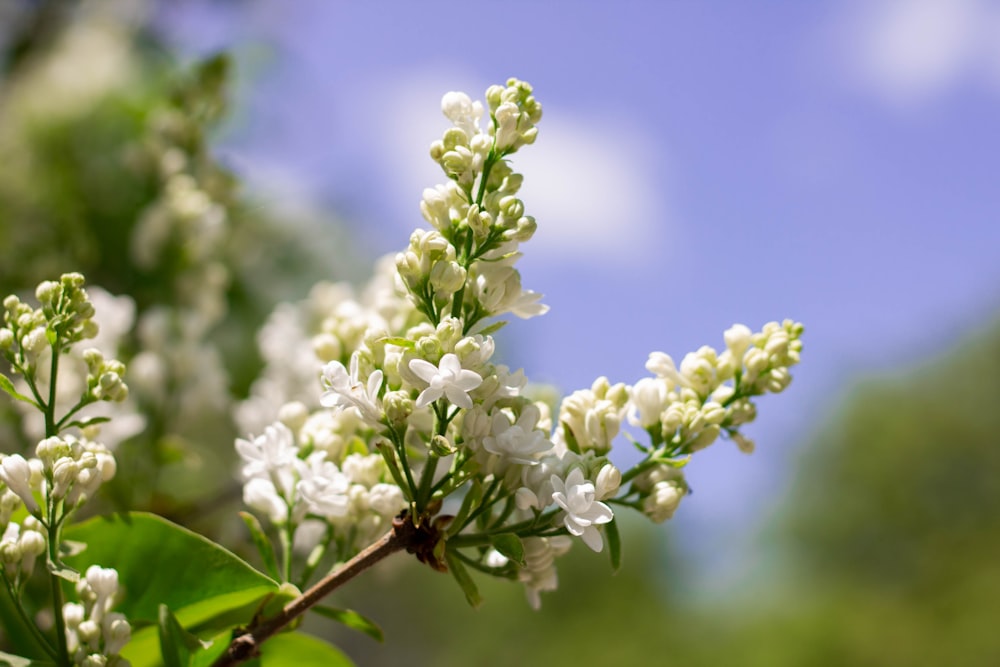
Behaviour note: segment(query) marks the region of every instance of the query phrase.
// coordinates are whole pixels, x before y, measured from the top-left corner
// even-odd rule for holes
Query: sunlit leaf
[[[208,646],[196,637],[185,630],[177,620],[166,605],[161,604],[159,608],[158,630],[161,656],[166,667],[189,667],[191,655]]]
[[[190,627],[231,610],[239,609],[262,599],[278,589],[278,584],[226,549],[191,531],[152,514],[130,513],[92,519],[66,529],[66,537],[88,543],[88,549],[66,561],[81,571],[93,564],[116,568],[124,593],[123,599],[117,608],[133,622],[144,621],[156,623],[159,617],[159,606],[166,603],[183,626]]]
[[[312,636],[297,632],[276,635],[262,644],[260,662],[262,667],[354,667],[354,663],[337,648]]]

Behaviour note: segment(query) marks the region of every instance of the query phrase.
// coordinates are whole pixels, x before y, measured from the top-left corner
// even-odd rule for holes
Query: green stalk
[[[52,592],[52,601],[58,654],[55,659],[59,664],[67,665],[71,664],[69,657],[65,627],[65,621],[62,613],[64,602],[60,578],[53,571],[49,575]],[[61,521],[54,520],[58,509],[58,503],[50,499],[49,520],[47,525],[48,533],[48,558],[50,563],[58,563],[58,550]],[[46,421],[50,420],[47,414]]]
[[[51,570],[49,574],[58,654],[57,661],[65,665],[70,665],[64,619],[62,612],[64,601],[60,578]],[[59,434],[55,419],[55,409],[59,354],[58,346],[54,343],[51,347],[52,355],[49,384],[49,398],[44,410],[46,437],[53,437]],[[49,563],[55,564],[59,562],[58,555],[60,540],[61,517],[59,517],[60,502],[50,498],[48,505],[48,521],[46,526],[48,534],[48,555]]]
[[[0,568],[0,576],[3,580],[9,596],[20,618],[22,626],[28,630],[37,644],[54,660],[58,661],[59,655],[52,646],[49,639],[41,632],[28,616],[21,603],[20,597],[15,588],[6,575],[2,568]]]

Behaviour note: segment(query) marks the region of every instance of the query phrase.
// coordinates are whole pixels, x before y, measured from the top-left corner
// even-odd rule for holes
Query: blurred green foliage
[[[231,77],[228,57],[218,56],[181,68],[142,21],[121,11],[120,2],[17,2],[2,9],[0,106],[0,294],[29,292],[41,281],[73,270],[84,274],[89,284],[135,301],[135,321],[117,354],[127,364],[155,339],[164,374],[155,392],[128,377],[134,401],[147,419],[144,429],[118,446],[119,474],[112,486],[112,506],[152,510],[213,533],[212,511],[232,509],[240,493],[232,473],[234,428],[231,411],[233,402],[243,398],[260,369],[255,335],[278,300],[299,298],[320,278],[337,278],[343,234],[327,221],[280,213],[241,190],[237,179],[211,150],[210,139],[227,111]],[[22,415],[5,402],[0,410],[4,451],[24,451],[34,443],[20,427]],[[192,383],[215,387],[215,395],[184,405]]]

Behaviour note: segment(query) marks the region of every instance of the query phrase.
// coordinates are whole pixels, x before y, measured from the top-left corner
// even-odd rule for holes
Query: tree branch
[[[416,554],[422,561],[431,551],[441,535],[425,520],[419,528],[415,526],[410,516],[405,513],[393,520],[393,528],[376,542],[370,545],[341,567],[324,578],[297,598],[286,605],[278,615],[253,623],[234,638],[224,653],[213,663],[213,667],[232,667],[259,655],[261,644],[340,586],[395,552],[403,550]]]

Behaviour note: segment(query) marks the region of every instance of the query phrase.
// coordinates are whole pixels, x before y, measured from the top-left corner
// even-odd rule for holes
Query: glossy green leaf
[[[622,560],[621,549],[621,542],[617,518],[616,518],[604,525],[605,533],[613,573],[617,573],[620,569]]]
[[[319,605],[311,607],[311,611],[365,634],[379,642],[384,641],[384,635],[382,630],[375,622],[353,610],[345,609],[340,609]]]
[[[491,544],[499,553],[520,565],[524,565],[524,548],[521,539],[513,533],[502,533],[491,537]]]
[[[457,554],[451,550],[447,550],[445,554],[450,571],[462,590],[468,602],[472,607],[477,608],[481,605],[483,600],[477,586]]]
[[[177,620],[166,605],[161,604],[159,608],[158,631],[161,656],[166,667],[188,667],[192,655],[198,651],[207,647],[199,639],[185,630]]]
[[[67,528],[65,537],[88,543],[88,548],[77,556],[65,560],[82,572],[92,564],[116,568],[124,593],[123,599],[117,608],[133,622],[158,622],[160,604],[166,604],[184,627],[191,627],[229,611],[248,606],[248,613],[252,616],[254,603],[277,590],[278,584],[229,551],[201,536],[155,515],[143,513],[130,513],[92,519]]]
[[[353,662],[337,648],[312,636],[297,632],[279,634],[264,642],[261,648],[260,667],[355,667]]]
[[[260,554],[265,567],[268,573],[273,579],[280,580],[281,578],[276,557],[271,542],[267,537],[258,519],[252,514],[245,512],[239,512],[240,516],[249,529],[252,539]]]

